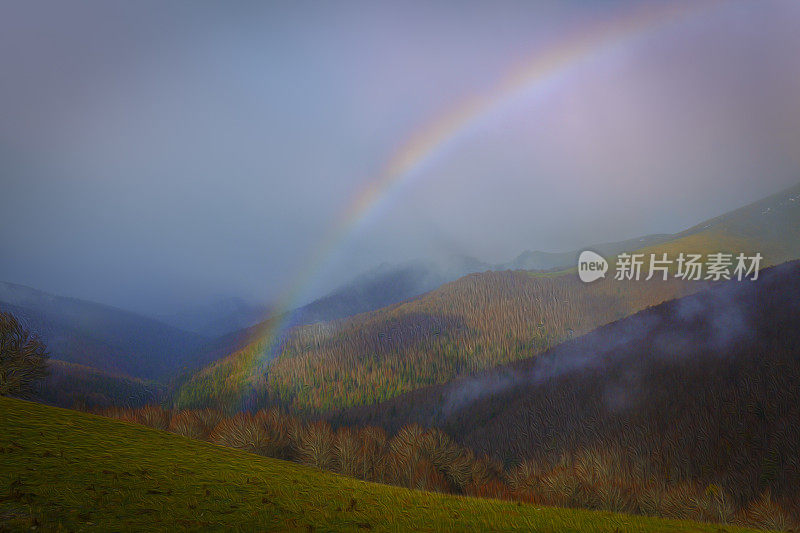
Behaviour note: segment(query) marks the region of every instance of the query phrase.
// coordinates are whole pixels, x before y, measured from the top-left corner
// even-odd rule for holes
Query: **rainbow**
[[[689,1],[637,8],[610,21],[590,28],[585,28],[547,49],[536,51],[529,60],[503,78],[488,93],[476,95],[460,103],[447,112],[435,117],[412,135],[385,164],[381,172],[354,196],[307,263],[307,267],[298,275],[273,308],[272,318],[256,331],[252,340],[266,343],[263,354],[253,362],[253,368],[260,368],[276,351],[277,342],[290,325],[291,313],[303,296],[306,288],[314,278],[326,265],[334,251],[401,185],[426,163],[457,142],[503,108],[505,104],[537,91],[553,81],[601,55],[621,46],[635,44],[637,39],[693,15],[703,13],[720,2]]]

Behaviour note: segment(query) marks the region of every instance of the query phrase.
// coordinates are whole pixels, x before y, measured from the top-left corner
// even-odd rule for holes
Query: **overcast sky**
[[[265,301],[281,292],[320,246],[331,225],[409,137],[462,101],[488,92],[524,62],[558,48],[580,34],[624,16],[642,2],[393,2],[116,2],[4,0],[0,12],[0,279],[155,314],[224,294]],[[455,141],[391,193],[340,243],[313,280],[310,296],[379,263],[461,253],[494,262],[507,261],[526,249],[564,250],[651,233],[674,232],[800,181],[800,2],[724,2],[605,49],[600,47],[544,89],[513,101]]]

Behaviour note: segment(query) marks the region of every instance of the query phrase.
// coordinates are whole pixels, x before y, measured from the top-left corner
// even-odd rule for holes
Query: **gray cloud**
[[[736,348],[750,344],[756,339],[753,292],[757,286],[749,284],[767,282],[739,281],[734,280],[668,303],[654,310],[647,310],[617,322],[595,330],[586,336],[560,345],[544,355],[537,357],[528,367],[521,369],[510,366],[453,382],[447,390],[444,404],[445,414],[451,414],[477,400],[498,394],[517,387],[538,386],[560,378],[589,372],[603,380],[605,405],[612,410],[621,410],[631,405],[642,389],[642,374],[648,372],[654,363],[679,364],[689,357],[728,357]],[[769,274],[776,276],[781,267]]]
[[[0,279],[144,311],[157,312],[222,293],[265,301],[284,290],[317,247],[330,225],[406,139],[428,121],[469,96],[485,92],[523,60],[578,29],[618,16],[634,7],[627,3],[540,4],[516,3],[320,3],[90,2],[18,2],[0,6],[0,245]],[[522,98],[440,155],[375,209],[312,282],[317,293],[377,263],[450,253],[474,255],[489,261],[505,261],[525,249],[562,250],[649,233],[676,231],[797,181],[800,74],[796,57],[800,9],[794,2],[733,2],[594,56],[545,93]]]

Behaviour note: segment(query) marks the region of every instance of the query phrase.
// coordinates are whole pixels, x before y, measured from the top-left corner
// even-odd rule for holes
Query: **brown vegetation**
[[[800,261],[765,270],[758,282],[729,282],[707,291],[655,307],[565,344],[541,356],[439,386],[416,391],[380,405],[353,409],[328,417],[336,425],[372,424],[392,432],[410,424],[440,427],[464,446],[512,466],[508,479],[513,489],[536,487],[529,491],[537,502],[722,520],[747,512],[752,522],[766,523],[768,513],[781,523],[800,515],[800,325]],[[763,512],[775,504],[787,510],[782,513]]]
[[[46,376],[48,355],[45,347],[41,340],[22,325],[13,314],[6,312],[0,312],[0,396],[30,396],[36,383]]]
[[[267,456],[291,460],[366,480],[425,490],[522,501],[548,505],[608,510],[657,516],[739,524],[787,530],[797,526],[797,512],[785,501],[777,501],[766,489],[749,502],[741,503],[733,495],[717,485],[657,478],[647,465],[633,465],[624,450],[590,448],[563,456],[551,465],[530,460],[508,468],[487,456],[480,456],[458,444],[442,431],[413,425],[405,426],[389,439],[382,429],[373,427],[332,429],[330,425],[321,421],[305,422],[272,409],[254,413],[240,413],[228,419],[210,411],[183,410],[172,413],[168,426],[170,431]],[[163,411],[159,407],[148,406],[140,409],[106,409],[101,414],[160,429],[164,427]],[[218,424],[208,433],[201,421],[219,419]]]
[[[232,410],[278,405],[297,413],[316,413],[384,401],[406,392],[478,372],[497,365],[533,356],[562,342],[652,305],[702,289],[705,284],[679,281],[619,282],[604,280],[586,286],[573,274],[543,278],[521,270],[472,274],[413,300],[339,321],[300,327],[288,333],[275,360],[258,363],[268,347],[261,339],[196,374],[178,386],[173,403],[176,408],[212,407]]]

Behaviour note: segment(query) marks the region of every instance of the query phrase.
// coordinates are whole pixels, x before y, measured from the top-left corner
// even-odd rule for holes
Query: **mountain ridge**
[[[58,296],[21,285],[0,281],[0,310],[12,312],[21,322],[44,340],[53,358],[132,378],[163,379],[178,369],[197,360],[198,365],[204,360],[196,357],[206,341],[198,335],[175,328],[151,318],[111,306],[70,297]]]
[[[276,359],[263,358],[267,345],[258,337],[259,327],[251,328],[250,344],[233,345],[229,355],[200,370],[177,387],[175,405],[198,406],[213,405],[216,393],[261,405],[272,401],[318,412],[344,407],[339,402],[378,403],[398,394],[543,351],[574,336],[650,306],[701,289],[703,284],[688,286],[675,279],[648,285],[644,280],[625,284],[607,279],[586,285],[579,283],[573,268],[551,273],[520,271],[491,271],[470,274],[427,293],[384,308],[335,321],[296,327],[284,337]],[[800,203],[791,200],[800,193],[800,184],[711,220],[726,220],[726,224],[714,229],[694,226],[672,241],[659,234],[644,242],[638,239],[624,241],[632,252],[763,252],[762,267],[800,256]],[[781,217],[761,215],[768,207]]]

